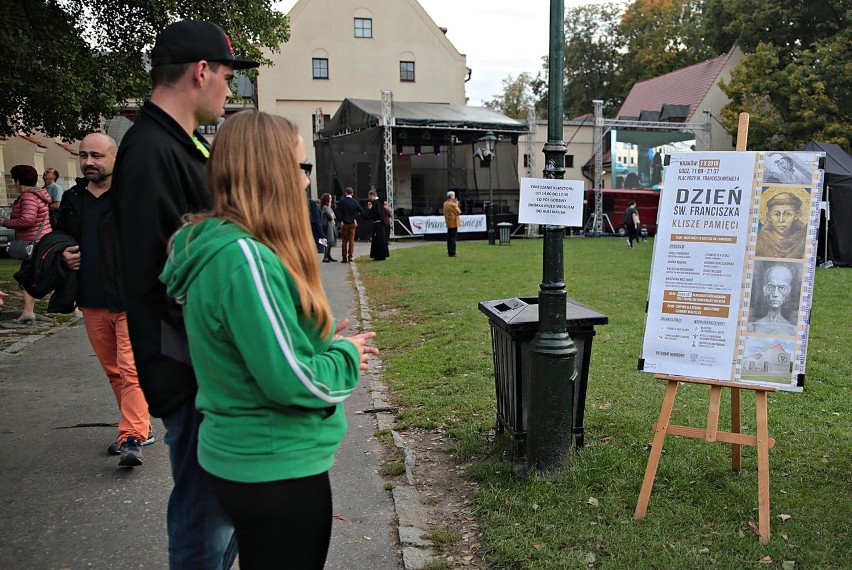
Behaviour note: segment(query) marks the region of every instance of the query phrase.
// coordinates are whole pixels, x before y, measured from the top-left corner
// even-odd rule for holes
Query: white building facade
[[[321,108],[324,118],[332,117],[345,98],[380,99],[382,90],[391,90],[396,101],[459,104],[465,104],[465,81],[469,73],[464,55],[460,54],[416,0],[299,0],[289,12],[291,31],[290,40],[281,46],[281,52],[265,54],[274,62],[274,67],[262,67],[258,79],[258,110],[283,115],[297,124],[305,141],[309,162],[316,162],[312,142],[317,111]]]

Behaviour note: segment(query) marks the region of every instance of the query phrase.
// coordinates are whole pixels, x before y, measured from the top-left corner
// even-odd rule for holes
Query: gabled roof
[[[688,106],[687,123],[698,110],[698,106],[713,85],[717,82],[722,71],[737,49],[733,48],[727,54],[634,84],[618,113],[618,117],[639,117],[643,111],[652,111],[661,112],[664,105],[681,105]]]
[[[61,142],[55,142],[55,144],[62,148],[71,154],[75,156],[79,154],[77,150],[76,150],[72,147],[71,146]]]
[[[36,139],[28,135],[20,134],[17,136],[41,148],[48,148],[47,145]]]

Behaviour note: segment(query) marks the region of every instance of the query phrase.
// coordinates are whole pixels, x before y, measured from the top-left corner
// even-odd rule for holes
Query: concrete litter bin
[[[539,327],[538,297],[517,297],[509,299],[479,302],[478,308],[490,319],[497,405],[497,433],[508,430],[513,439],[513,453],[515,463],[527,464],[526,443],[528,418],[531,350],[531,343]],[[568,297],[566,311],[568,332],[577,349],[575,364],[577,375],[574,389],[573,432],[577,448],[582,448],[584,441],[584,429],[583,425],[589,369],[595,326],[607,324],[609,318]]]
[[[511,230],[512,224],[507,222],[502,222],[497,224],[498,231],[499,235],[499,242],[501,245],[506,244],[510,244],[511,238]]]

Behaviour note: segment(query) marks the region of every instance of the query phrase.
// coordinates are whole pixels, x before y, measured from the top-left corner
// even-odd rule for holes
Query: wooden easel
[[[768,544],[770,535],[769,477],[769,449],[775,446],[775,440],[768,437],[768,416],[767,393],[777,391],[776,387],[758,386],[749,384],[702,379],[669,375],[655,375],[656,378],[668,381],[666,392],[658,421],[654,426],[655,434],[639,497],[634,519],[641,520],[645,516],[665,438],[669,434],[715,442],[731,443],[732,470],[738,472],[741,467],[741,445],[748,445],[757,447],[758,469],[759,531],[761,543]],[[705,384],[710,386],[709,410],[706,428],[675,425],[669,423],[679,383]],[[756,436],[740,434],[740,389],[755,391],[757,432]],[[718,426],[722,387],[731,388],[731,432],[719,432]],[[736,151],[746,151],[749,119],[748,113],[740,113],[739,120]]]
[[[758,471],[759,528],[760,541],[767,545],[770,535],[769,476],[769,449],[775,446],[775,440],[768,436],[768,417],[767,392],[778,391],[775,387],[753,385],[668,375],[656,375],[654,377],[668,382],[658,422],[654,426],[655,434],[639,497],[634,519],[641,520],[645,516],[665,438],[668,434],[700,439],[710,442],[731,443],[732,470],[738,472],[741,467],[741,445],[748,445],[757,447]],[[675,425],[669,423],[679,383],[705,384],[710,386],[709,410],[706,428]],[[755,391],[757,435],[740,434],[740,389]],[[718,426],[722,387],[731,388],[731,432],[718,431]]]

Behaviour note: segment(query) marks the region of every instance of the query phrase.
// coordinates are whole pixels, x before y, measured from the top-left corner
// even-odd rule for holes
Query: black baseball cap
[[[165,65],[196,62],[202,60],[225,63],[231,66],[236,70],[258,67],[260,62],[236,59],[230,40],[221,27],[210,22],[194,20],[182,20],[170,25],[157,35],[151,58],[152,67],[157,67]]]

